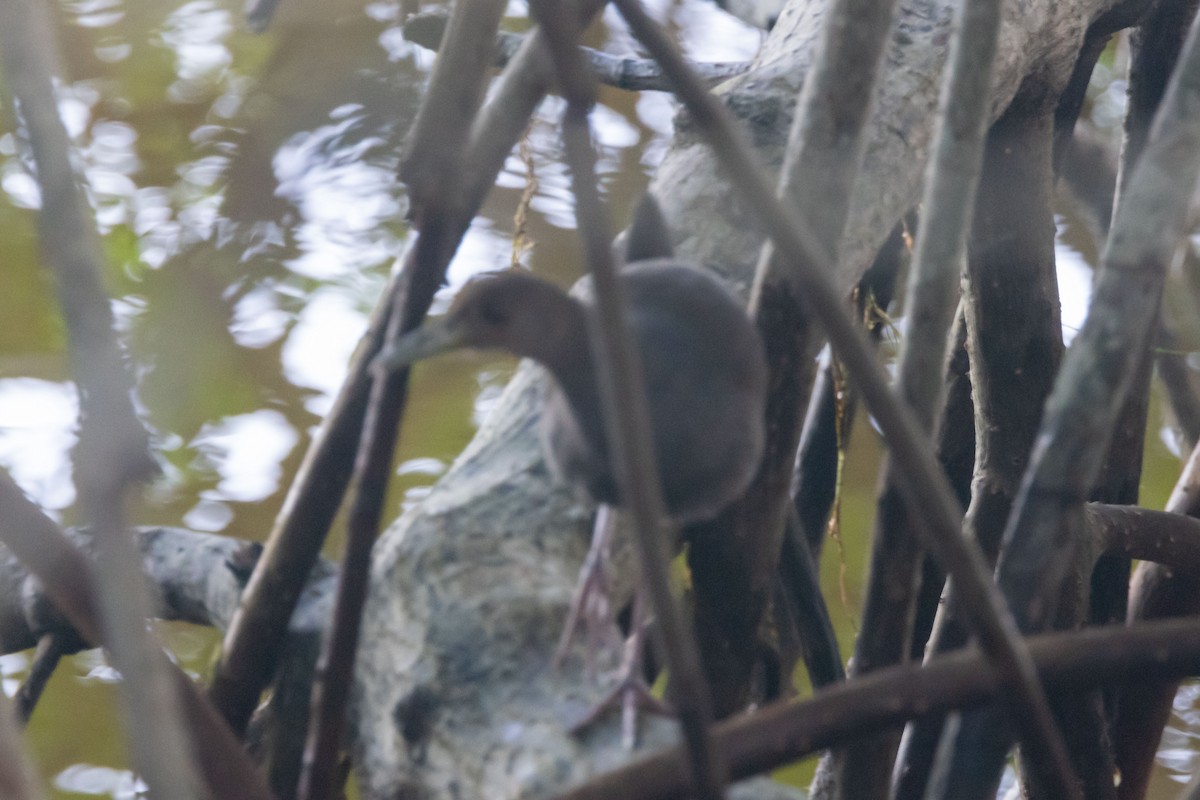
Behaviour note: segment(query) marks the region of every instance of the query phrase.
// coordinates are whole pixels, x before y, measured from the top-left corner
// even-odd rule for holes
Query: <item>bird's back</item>
[[[762,452],[767,373],[761,342],[740,301],[713,276],[671,259],[659,259],[631,264],[621,274],[627,293],[629,321],[637,341],[645,373],[665,504],[671,516],[684,523],[712,517],[743,492],[756,472]],[[551,459],[567,477],[584,482],[598,501],[616,502],[618,498],[597,409],[565,411],[573,404],[556,391],[548,399],[545,437]]]

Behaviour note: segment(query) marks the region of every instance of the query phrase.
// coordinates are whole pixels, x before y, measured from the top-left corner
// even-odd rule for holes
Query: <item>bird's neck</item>
[[[599,419],[599,411],[595,373],[587,331],[586,312],[582,303],[556,289],[537,305],[538,315],[534,321],[537,331],[521,337],[520,345],[512,347],[518,355],[532,358],[547,368],[557,381],[578,419]]]
[[[556,291],[547,296],[547,301],[538,305],[538,314],[534,322],[537,332],[523,337],[519,354],[539,361],[561,380],[569,374],[583,369],[590,371],[591,361],[584,307],[579,302],[562,292]]]

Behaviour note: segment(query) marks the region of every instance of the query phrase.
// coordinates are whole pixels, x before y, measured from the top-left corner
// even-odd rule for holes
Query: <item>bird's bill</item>
[[[377,369],[387,372],[393,372],[407,367],[416,362],[465,345],[465,336],[462,330],[443,323],[433,323],[417,329],[406,334],[379,355],[374,363]]]

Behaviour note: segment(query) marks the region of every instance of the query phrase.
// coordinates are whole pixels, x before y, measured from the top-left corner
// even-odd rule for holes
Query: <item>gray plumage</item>
[[[665,506],[676,522],[691,522],[710,518],[743,493],[756,473],[763,450],[767,371],[761,340],[738,299],[714,276],[670,258],[665,226],[655,203],[651,200],[642,203],[627,237],[627,255],[640,259],[620,271],[628,302],[627,315],[642,358]],[[541,362],[555,378],[547,390],[542,417],[542,440],[549,463],[560,476],[585,486],[597,502],[619,505],[620,498],[609,458],[583,303],[550,284],[518,270],[487,275],[466,284],[443,319],[406,337],[382,360],[393,367],[457,346],[503,349]]]

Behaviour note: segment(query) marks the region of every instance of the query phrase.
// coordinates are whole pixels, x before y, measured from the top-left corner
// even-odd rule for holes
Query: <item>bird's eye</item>
[[[480,307],[480,315],[484,322],[490,325],[497,326],[506,324],[507,320],[507,314],[505,310],[501,305],[493,303],[483,303]]]

